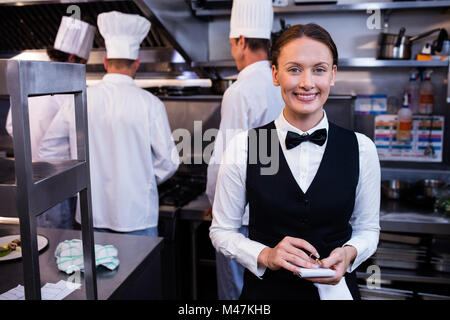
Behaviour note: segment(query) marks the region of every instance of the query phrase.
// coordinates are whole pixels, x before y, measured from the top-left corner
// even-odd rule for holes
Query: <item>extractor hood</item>
[[[82,20],[96,26],[97,17],[99,13],[115,10],[125,13],[138,14],[147,18],[151,23],[150,31],[142,43],[140,52],[141,64],[137,77],[143,79],[161,78],[168,79],[196,79],[205,77],[200,68],[191,67],[191,59],[186,52],[171,35],[149,7],[147,0],[115,0],[111,1],[93,0],[24,0],[20,1],[0,0],[0,18],[2,25],[0,32],[0,58],[15,58],[41,60],[47,60],[46,49],[52,46],[57,33],[62,16],[70,16],[78,12]],[[105,54],[104,40],[97,30],[94,41],[94,45],[86,68],[88,78],[95,79],[101,76],[104,72],[102,58]]]

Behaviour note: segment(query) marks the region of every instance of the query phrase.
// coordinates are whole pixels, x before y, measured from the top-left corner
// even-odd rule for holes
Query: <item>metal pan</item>
[[[415,36],[409,36],[405,35],[405,29],[406,28],[402,27],[398,34],[384,33],[380,33],[378,38],[378,42],[377,59],[411,59],[411,51],[412,43],[417,40],[424,38],[436,32],[440,32],[441,31],[440,27],[423,33]]]
[[[383,196],[384,196],[389,199],[398,199],[402,198],[409,189],[411,185],[407,182],[398,180],[383,180],[381,184],[382,192]]]

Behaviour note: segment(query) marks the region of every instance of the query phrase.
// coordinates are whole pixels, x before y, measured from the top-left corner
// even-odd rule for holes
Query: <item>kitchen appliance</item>
[[[160,205],[172,206],[180,208],[196,198],[206,190],[206,173],[197,173],[179,170],[173,177],[158,186],[159,199]]]
[[[377,55],[377,59],[411,59],[411,49],[413,42],[426,37],[434,33],[439,32],[443,35],[439,36],[436,43],[434,43],[434,49],[438,48],[442,48],[442,44],[444,36],[444,32],[447,32],[443,29],[437,28],[420,34],[415,36],[409,36],[405,35],[405,28],[401,27],[398,34],[384,33],[380,33],[378,40]]]
[[[163,295],[165,299],[180,299],[182,296],[182,272],[181,267],[182,263],[181,240],[181,233],[179,212],[182,207],[202,194],[206,189],[206,171],[199,172],[191,167],[182,165],[176,173],[169,179],[158,186],[159,200],[159,211],[158,230],[159,236],[164,238],[164,249],[162,252],[163,276],[164,280]]]

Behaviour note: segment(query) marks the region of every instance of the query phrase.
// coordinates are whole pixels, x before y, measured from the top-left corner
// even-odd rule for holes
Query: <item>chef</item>
[[[123,232],[140,235],[157,236],[158,214],[159,207],[157,185],[170,177],[178,169],[179,159],[172,137],[165,107],[159,99],[147,91],[137,87],[133,79],[141,62],[138,57],[140,44],[150,31],[150,22],[141,16],[113,11],[99,14],[97,22],[99,30],[105,41],[107,55],[104,59],[104,65],[107,73],[98,84],[87,89],[87,101],[92,204],[94,226],[97,231],[116,232]],[[75,156],[74,147],[68,142],[76,140],[73,119],[73,108],[66,107],[61,109],[55,118],[41,143],[39,155],[51,157],[63,154]],[[66,148],[53,148],[64,140]],[[79,209],[75,220],[80,221]]]
[[[69,17],[63,16],[55,39],[53,48],[47,49],[47,53],[51,61],[56,62],[81,63],[86,64],[91,51],[96,30],[95,27],[83,21]],[[60,106],[64,101],[73,97],[69,95],[59,95],[51,96],[47,95],[45,96],[32,97],[28,99],[29,105],[30,133],[32,160],[38,160],[38,150],[40,142]],[[6,125],[6,129],[12,137],[12,125],[11,110],[9,110]]]
[[[273,85],[269,57],[270,40],[273,21],[273,15],[272,0],[234,0],[231,14],[229,39],[231,50],[231,54],[239,71],[237,80],[224,93],[221,108],[221,120],[218,134],[208,168],[206,193],[211,204],[214,205],[215,190],[219,166],[223,152],[228,142],[236,133],[263,125],[277,118],[283,107],[283,102],[279,88]],[[226,258],[217,250],[216,258],[218,298],[225,300],[234,300],[238,299],[242,289],[244,268],[233,260]],[[242,234],[247,235],[248,215],[248,206],[245,212],[240,230]]]
[[[62,19],[55,39],[53,48],[46,49],[51,62],[56,62],[79,63],[86,64],[91,51],[96,30],[94,26],[80,20],[65,16]],[[69,103],[73,103],[73,95],[44,95],[46,96],[29,97],[28,102],[31,151],[32,160],[37,161],[41,159],[38,155],[39,147],[41,141],[51,122],[62,105]],[[74,217],[73,216],[75,203],[75,199],[70,199],[59,204],[37,217],[37,224],[42,227],[65,228],[73,228]],[[11,110],[9,110],[7,118],[6,127],[7,132],[13,136]]]

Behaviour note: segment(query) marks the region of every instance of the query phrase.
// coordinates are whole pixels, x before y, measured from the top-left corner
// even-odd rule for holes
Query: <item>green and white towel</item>
[[[70,240],[66,240],[58,244],[55,253],[56,261],[58,269],[67,273],[67,274],[71,274],[76,271],[84,271],[83,251],[82,242],[80,239],[74,239]],[[95,244],[95,260],[96,266],[102,265],[111,270],[116,269],[119,264],[118,251],[113,245],[106,245],[104,246]]]

